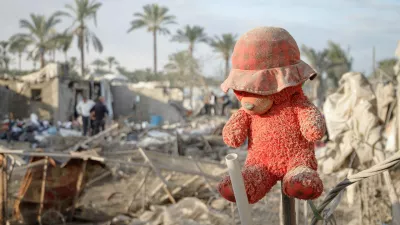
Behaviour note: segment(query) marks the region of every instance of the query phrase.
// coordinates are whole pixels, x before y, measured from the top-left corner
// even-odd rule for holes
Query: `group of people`
[[[225,93],[222,97],[218,97],[214,92],[211,92],[205,96],[204,101],[204,113],[207,115],[218,115],[225,116],[226,114],[225,110],[231,103],[231,101],[228,95],[226,94]]]
[[[106,106],[104,97],[99,97],[99,99],[95,102],[89,99],[85,96],[83,96],[82,100],[77,104],[76,109],[77,113],[82,117],[83,136],[87,136],[89,130],[91,130],[90,134],[94,136],[105,129],[105,120],[109,114],[109,112]]]

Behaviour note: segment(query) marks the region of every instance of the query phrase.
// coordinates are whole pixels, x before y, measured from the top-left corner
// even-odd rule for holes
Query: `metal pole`
[[[281,191],[282,198],[282,202],[283,220],[283,224],[286,225],[296,225],[296,218],[295,203],[295,199],[287,196]]]

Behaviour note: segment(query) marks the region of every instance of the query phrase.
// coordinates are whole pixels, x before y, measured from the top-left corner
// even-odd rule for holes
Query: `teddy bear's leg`
[[[277,177],[269,173],[267,169],[262,167],[256,166],[245,166],[242,172],[244,182],[247,196],[250,204],[254,204],[264,197],[269,190],[275,185],[277,181]],[[235,202],[235,198],[232,186],[230,176],[225,176],[218,186],[218,190],[223,198],[231,202]]]
[[[284,176],[283,181],[283,189],[284,193],[290,197],[307,200],[310,199],[314,199],[320,196],[323,190],[323,184],[318,174],[315,170],[305,166],[299,166],[292,169]]]

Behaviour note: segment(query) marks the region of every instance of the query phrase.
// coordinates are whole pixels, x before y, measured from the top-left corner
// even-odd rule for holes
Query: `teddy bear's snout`
[[[243,107],[246,109],[250,110],[254,109],[255,105],[247,102],[245,102],[244,104],[243,102]]]

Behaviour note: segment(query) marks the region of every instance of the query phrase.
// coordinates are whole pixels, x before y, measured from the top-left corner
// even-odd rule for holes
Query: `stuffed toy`
[[[312,68],[300,59],[300,52],[296,42],[293,38],[285,29],[273,27],[260,27],[249,31],[240,37],[235,46],[232,56],[232,69],[227,79],[222,83],[221,88],[225,92],[232,88],[242,107],[234,113],[223,128],[223,139],[226,144],[234,148],[241,147],[248,138],[248,155],[242,172],[247,196],[250,204],[254,204],[265,196],[278,181],[282,181],[282,190],[287,196],[302,199],[314,199],[320,196],[323,190],[323,184],[317,172],[317,163],[314,150],[314,143],[323,137],[326,129],[324,120],[318,109],[307,99],[302,90],[302,85],[306,80],[314,78],[317,74]],[[221,195],[229,201],[236,202],[229,176],[225,176],[219,184],[218,189]]]

